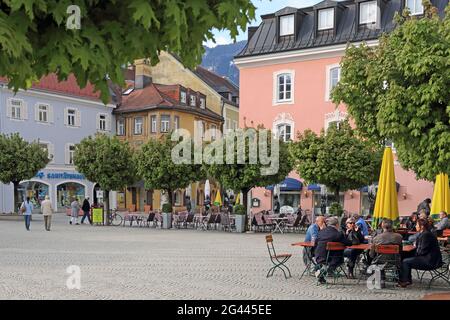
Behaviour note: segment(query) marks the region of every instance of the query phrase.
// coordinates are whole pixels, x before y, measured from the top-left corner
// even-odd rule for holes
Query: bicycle
[[[118,226],[120,226],[121,225],[123,221],[123,217],[119,214],[117,213],[117,209],[111,209],[108,215],[108,219],[109,225]]]

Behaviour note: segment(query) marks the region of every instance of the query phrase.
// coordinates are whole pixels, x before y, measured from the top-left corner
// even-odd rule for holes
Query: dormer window
[[[420,15],[424,13],[424,9],[423,7],[422,0],[405,0],[406,2],[406,6],[409,10],[411,13],[411,15]]]
[[[182,91],[181,92],[180,97],[181,103],[182,103],[186,104],[187,100],[187,97],[186,92]]]
[[[280,19],[279,23],[280,25],[280,31],[279,35],[282,36],[287,36],[294,35],[294,23],[295,19],[293,14],[291,15],[281,16]]]
[[[200,98],[200,108],[204,109],[206,105],[205,98]]]
[[[377,1],[367,1],[369,2],[364,2],[360,3],[360,7],[359,22],[361,24],[373,24],[377,22]]]
[[[190,106],[195,107],[196,105],[196,96],[192,95],[190,97]]]
[[[323,9],[318,11],[318,29],[319,31],[324,30],[333,29],[334,25],[334,11],[333,7],[328,9]]]

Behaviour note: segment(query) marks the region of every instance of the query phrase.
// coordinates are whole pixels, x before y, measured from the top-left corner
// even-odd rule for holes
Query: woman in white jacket
[[[45,199],[41,204],[41,210],[44,217],[45,227],[46,230],[50,232],[52,213],[53,215],[53,208],[50,200],[48,194],[47,196],[46,194]]]

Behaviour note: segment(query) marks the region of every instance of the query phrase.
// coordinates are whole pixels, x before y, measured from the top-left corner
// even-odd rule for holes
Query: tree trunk
[[[18,181],[13,181],[14,194],[13,207],[13,212],[17,213],[20,206],[19,203],[19,196],[18,189],[20,182]]]
[[[168,194],[167,199],[168,197],[168,202],[171,206],[173,205],[172,201],[173,203],[173,190],[171,189],[169,189],[167,190]]]
[[[243,194],[243,200],[245,211],[245,221],[247,221],[246,226],[246,231],[250,231],[251,229],[251,222],[250,217],[252,216],[248,214],[248,192],[251,190],[248,188],[240,190]]]
[[[109,195],[110,191],[109,190],[105,190],[104,193],[105,193],[104,206],[104,211],[105,223],[108,227],[110,222],[108,216],[109,218]]]
[[[340,187],[338,186],[336,187],[335,188],[335,193],[334,191],[335,197],[335,202],[339,203],[340,205]]]

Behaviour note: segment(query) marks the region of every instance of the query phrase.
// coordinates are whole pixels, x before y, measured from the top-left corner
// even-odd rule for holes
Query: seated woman
[[[365,242],[365,240],[360,228],[356,227],[356,222],[354,218],[348,218],[346,221],[346,228],[345,235],[348,240],[351,241],[352,245],[357,245]],[[348,248],[344,250],[344,257],[348,258],[347,266],[348,268],[349,278],[354,278],[354,269],[355,263],[358,257],[364,250]]]
[[[406,221],[405,226],[408,231],[414,231],[416,230],[416,226],[418,218],[418,216],[417,212],[413,212],[408,218]]]
[[[431,231],[431,226],[428,219],[419,218],[417,222],[416,229],[419,235],[416,242],[416,251],[414,257],[404,259],[401,266],[399,286],[405,288],[412,283],[411,269],[426,270],[434,270],[442,265],[442,257],[437,238]]]

